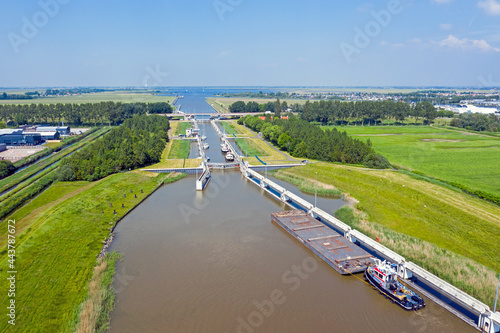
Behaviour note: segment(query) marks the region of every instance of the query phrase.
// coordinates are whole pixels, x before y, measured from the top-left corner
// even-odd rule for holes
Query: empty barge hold
[[[325,225],[308,215],[303,210],[291,210],[271,214],[272,220],[284,229],[307,247],[328,264],[341,274],[351,274],[365,271],[367,267],[373,264],[374,260],[370,254]]]

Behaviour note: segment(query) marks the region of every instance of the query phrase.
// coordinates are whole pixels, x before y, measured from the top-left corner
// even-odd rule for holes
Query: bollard
[[[126,198],[126,194],[124,194],[124,198]]]
[[[141,193],[143,193],[143,190],[141,188]]]
[[[133,193],[133,190],[131,188],[130,193]]]
[[[135,193],[134,197],[137,198],[137,195]]]
[[[115,215],[117,214],[115,209],[113,212],[114,216]]]
[[[124,208],[124,204],[122,202],[122,208]]]

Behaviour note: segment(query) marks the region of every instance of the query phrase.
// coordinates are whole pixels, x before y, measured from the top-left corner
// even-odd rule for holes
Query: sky
[[[109,0],[4,0],[0,17],[0,87],[142,86],[433,86],[500,87],[500,0],[390,0],[378,1],[312,0],[306,1],[286,0],[151,0],[145,1]]]

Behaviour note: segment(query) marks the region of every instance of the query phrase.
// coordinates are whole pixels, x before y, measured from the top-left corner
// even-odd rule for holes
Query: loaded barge
[[[365,271],[368,267],[374,263],[372,255],[348,240],[324,224],[313,218],[301,210],[291,210],[271,214],[272,220],[284,229],[295,238],[302,243],[339,273],[344,275],[357,273]]]

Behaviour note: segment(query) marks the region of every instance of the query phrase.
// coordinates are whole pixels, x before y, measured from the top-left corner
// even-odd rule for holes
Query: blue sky
[[[215,85],[290,86],[500,86],[500,0],[422,0],[354,1],[312,0],[308,1],[218,0],[152,0],[148,1],[108,0],[5,0],[0,15],[0,86],[143,86]]]

